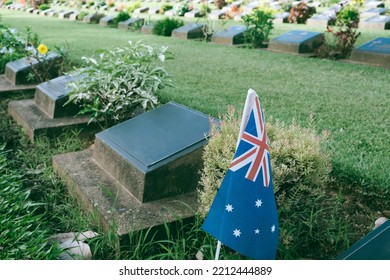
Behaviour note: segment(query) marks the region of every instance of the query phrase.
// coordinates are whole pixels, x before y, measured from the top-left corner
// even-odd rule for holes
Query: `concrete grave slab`
[[[386,8],[373,8],[366,10],[361,13],[361,17],[371,17],[379,15],[384,15],[386,12],[387,11]]]
[[[366,1],[365,5],[364,6],[368,8],[383,8],[385,7],[385,3],[381,1]]]
[[[246,27],[244,26],[232,26],[225,29],[214,34],[211,39],[211,42],[219,44],[228,45],[240,45],[245,44],[244,32],[246,31]]]
[[[79,19],[78,18],[80,14],[80,12],[75,12],[69,16],[69,20],[71,21],[75,21]]]
[[[159,14],[160,12],[160,8],[150,8],[148,12],[148,14]]]
[[[205,37],[205,35],[203,31],[205,26],[204,24],[192,23],[185,25],[176,29],[172,31],[172,37],[183,39],[201,39]]]
[[[97,131],[98,127],[97,124],[88,125],[89,120],[89,116],[76,116],[80,109],[77,105],[71,104],[64,106],[68,98],[68,94],[70,91],[66,86],[68,82],[81,78],[76,76],[65,75],[38,85],[36,90],[34,99],[15,101],[10,102],[8,109],[9,113],[17,123],[23,127],[30,140],[33,142],[36,137],[43,134],[50,136],[55,136],[59,134],[66,128],[72,128]]]
[[[292,30],[273,39],[270,42],[268,49],[272,51],[287,53],[298,54],[312,55],[315,50],[323,44],[324,37],[323,33],[317,32],[312,32],[300,30]]]
[[[194,9],[190,11],[185,13],[184,16],[184,17],[188,18],[192,18],[201,17],[201,11],[198,9]]]
[[[34,81],[28,81],[28,75],[31,71],[32,67],[36,67],[39,72],[39,67],[47,67],[47,65],[42,64],[35,59],[26,58],[22,58],[17,60],[10,62],[6,65],[5,72],[5,77],[14,85],[20,85],[25,84],[34,83]],[[47,56],[45,61],[51,62],[52,61],[57,62],[56,61],[60,62],[62,59],[57,53],[53,52],[49,52]],[[51,66],[51,73],[58,72],[58,67],[57,63],[53,63]]]
[[[107,26],[111,24],[113,24],[113,22],[116,16],[114,15],[109,15],[107,16],[106,16],[100,19],[99,24],[101,26]]]
[[[227,12],[228,11],[223,9],[221,10],[215,10],[210,13],[209,12],[208,18],[214,20],[222,19],[222,18],[226,17]]]
[[[288,12],[283,12],[276,14],[274,17],[274,18],[273,22],[276,23],[288,23],[288,19],[290,15],[290,13]]]
[[[135,9],[133,13],[136,14],[145,13],[149,11],[149,7],[145,6],[143,7],[142,7]]]
[[[379,37],[360,46],[353,50],[352,55],[351,53],[350,61],[379,66],[382,66],[386,68],[390,68],[390,37]]]
[[[141,28],[141,33],[146,34],[153,34],[153,30],[154,26],[153,24],[145,24],[147,25],[143,25]]]
[[[389,30],[390,28],[390,16],[380,15],[378,16],[370,17],[370,18],[363,20],[360,22],[359,27],[363,29],[385,30]]]
[[[131,18],[125,21],[121,22],[118,23],[118,28],[121,29],[125,30],[132,26],[141,25],[143,25],[144,21],[144,19],[142,18]]]
[[[203,165],[201,157],[203,147],[210,130],[210,122],[208,116],[179,104],[171,102],[97,134],[93,150],[87,150],[53,157],[53,167],[67,182],[68,187],[88,210],[96,210],[100,215],[103,225],[108,225],[112,220],[119,226],[118,234],[123,235],[131,231],[143,229],[173,221],[179,217],[184,218],[191,217],[197,207],[196,189],[199,178],[199,171]]]
[[[60,19],[64,19],[69,18],[72,13],[74,13],[74,11],[63,11],[65,12],[61,12],[58,14],[58,18]]]
[[[335,24],[336,20],[337,19],[333,16],[325,14],[318,14],[314,15],[310,18],[307,21],[307,25],[312,26],[326,28],[327,26],[331,26]]]

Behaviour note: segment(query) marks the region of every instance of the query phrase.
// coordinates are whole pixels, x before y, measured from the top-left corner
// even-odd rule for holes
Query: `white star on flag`
[[[275,232],[276,228],[275,229],[275,225],[272,225],[271,230],[271,232]]]
[[[238,229],[236,229],[233,231],[233,235],[236,237],[240,237],[241,233],[242,232]]]
[[[255,206],[258,208],[262,206],[263,203],[261,199],[257,199],[255,202]]]
[[[232,205],[231,204],[227,204],[225,207],[225,210],[228,212],[233,212],[233,208],[234,209]]]
[[[260,234],[260,230],[258,229],[254,230],[255,232],[255,234]]]

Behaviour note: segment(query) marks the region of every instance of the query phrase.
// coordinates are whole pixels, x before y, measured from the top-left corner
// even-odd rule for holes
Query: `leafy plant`
[[[245,36],[246,42],[250,44],[253,48],[262,47],[264,42],[267,41],[271,31],[273,28],[273,17],[271,13],[256,9],[252,14],[247,15],[242,18],[246,26]]]
[[[175,15],[180,16],[185,16],[183,15],[191,10],[189,5],[186,3],[181,3],[177,5],[174,9]]]
[[[95,12],[97,13],[94,13],[90,20],[91,23],[95,23],[95,24],[99,23],[101,18],[105,17],[106,16],[102,13],[101,13]]]
[[[153,34],[161,36],[171,36],[173,30],[179,27],[184,25],[184,23],[182,20],[173,18],[164,18],[166,19],[156,21],[156,22],[153,28]]]
[[[315,12],[315,8],[311,7],[310,7],[304,2],[300,2],[298,5],[292,6],[288,20],[291,23],[296,23],[301,24],[306,23],[307,19],[311,17]]]
[[[116,17],[115,17],[113,21],[114,23],[114,25],[118,25],[119,22],[125,21],[131,18],[130,14],[129,13],[124,11],[120,11]]]
[[[336,17],[336,25],[339,26],[349,26],[353,28],[357,28],[360,20],[360,14],[358,9],[353,6],[347,6],[343,8],[342,8]]]
[[[132,3],[128,6],[127,11],[129,13],[133,13],[134,11],[135,10],[141,7],[141,2],[139,1],[135,1],[137,2]]]
[[[157,96],[155,95],[158,90],[169,84],[170,80],[167,72],[161,64],[165,61],[167,47],[146,45],[141,42],[134,42],[129,41],[129,47],[118,47],[112,50],[101,51],[97,56],[82,58],[86,64],[86,66],[77,70],[74,74],[83,76],[84,78],[68,84],[70,90],[68,103],[73,102],[80,105],[83,108],[80,114],[89,113],[91,117],[90,121],[96,121],[103,120],[106,127],[114,122],[130,118],[135,109],[140,107],[145,110],[152,108],[158,104]]]
[[[85,11],[81,11],[77,18],[77,20],[82,21],[85,19],[83,18],[89,14],[89,13]]]
[[[169,4],[163,4],[160,9],[160,14],[163,14],[167,11],[173,9],[173,5]]]
[[[219,9],[221,9],[227,5],[227,2],[224,0],[215,0],[214,3],[215,6]]]
[[[332,28],[328,26],[325,36],[325,42],[321,47],[317,49],[317,53],[318,57],[322,58],[335,59],[344,59],[349,57],[352,51],[357,40],[361,33],[357,29],[359,22],[360,18],[358,9],[351,6],[349,6],[342,9],[336,18],[336,27]]]
[[[50,5],[45,3],[44,3],[40,5],[39,6],[39,10],[43,11],[46,10],[50,9]]]

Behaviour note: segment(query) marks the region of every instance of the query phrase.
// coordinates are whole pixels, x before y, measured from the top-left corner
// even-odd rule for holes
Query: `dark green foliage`
[[[124,11],[120,11],[116,17],[115,17],[113,21],[114,25],[118,25],[119,22],[125,21],[131,18],[130,14],[128,12]]]
[[[42,3],[44,4],[39,5],[39,10],[43,11],[49,9],[50,9],[50,5],[48,4]]]
[[[357,28],[360,20],[360,14],[358,9],[353,6],[348,6],[346,7],[345,7],[337,14],[336,19],[336,25],[339,26],[349,26],[353,28]]]
[[[302,24],[306,23],[307,19],[311,17],[315,12],[315,8],[311,7],[310,7],[304,2],[302,2],[297,5],[292,7],[290,11],[290,15],[288,19],[289,22],[291,23],[295,23]]]
[[[273,18],[272,13],[261,10],[256,10],[250,14],[243,17],[243,20],[247,28],[245,32],[245,36],[246,42],[255,48],[262,47],[264,42],[267,41],[270,33],[273,28]]]
[[[154,26],[153,29],[153,34],[161,36],[171,36],[173,30],[179,27],[184,25],[184,23],[182,20],[173,18],[165,18],[165,19],[157,21]]]
[[[163,14],[167,11],[173,9],[173,5],[169,4],[165,4],[161,6],[160,10],[160,14]]]

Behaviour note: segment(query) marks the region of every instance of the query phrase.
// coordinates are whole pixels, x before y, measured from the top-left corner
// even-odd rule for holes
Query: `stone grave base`
[[[352,53],[348,61],[349,62],[363,64],[371,65],[375,66],[379,66],[390,69],[390,54],[378,53],[361,51],[357,49],[355,49]]]
[[[59,135],[63,130],[67,128],[84,129],[91,133],[99,131],[98,124],[93,124],[87,125],[89,117],[84,116],[56,118],[50,118],[42,111],[37,106],[33,99],[29,99],[29,100],[13,101],[9,103],[9,107],[8,109],[9,113],[18,124],[22,126],[32,143],[36,137],[43,134],[51,136]]]
[[[185,194],[145,203],[140,202],[125,188],[102,168],[97,163],[92,157],[93,151],[90,149],[79,152],[57,155],[53,157],[53,168],[61,177],[65,179],[69,190],[76,198],[83,208],[94,214],[98,214],[101,225],[107,231],[112,223],[119,227],[117,232],[120,237],[124,237],[130,232],[136,231],[176,221],[179,217],[183,219],[192,217],[198,205],[196,192]]]
[[[6,79],[5,75],[0,75],[0,96],[7,93],[17,92],[24,91],[31,91],[35,90],[36,84],[20,85],[14,85],[7,79]]]

